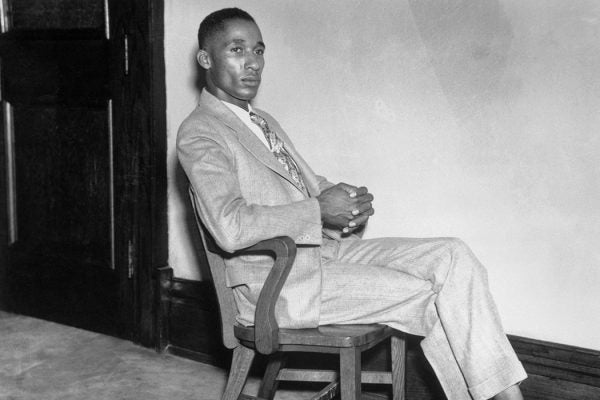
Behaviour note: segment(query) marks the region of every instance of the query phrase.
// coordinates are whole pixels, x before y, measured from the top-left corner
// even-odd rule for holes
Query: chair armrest
[[[264,284],[259,296],[256,308],[255,317],[255,344],[257,351],[263,354],[270,354],[278,350],[279,344],[279,339],[278,334],[279,328],[275,316],[275,306],[282,288],[288,276],[296,256],[296,246],[293,240],[286,236],[281,236],[259,242],[253,246],[239,251],[238,254],[257,253],[269,253],[274,255],[274,264]]]

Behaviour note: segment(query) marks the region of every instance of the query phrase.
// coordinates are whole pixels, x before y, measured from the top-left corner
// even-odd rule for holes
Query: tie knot
[[[250,110],[249,114],[251,121],[256,124],[264,131],[269,130],[268,124],[267,123],[265,119],[259,115],[251,111]]]
[[[263,119],[251,110],[249,113],[250,118],[253,122],[258,123],[260,119]]]

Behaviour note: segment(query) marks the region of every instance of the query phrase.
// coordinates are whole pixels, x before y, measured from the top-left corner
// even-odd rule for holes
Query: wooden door
[[[154,171],[142,162],[152,149],[153,139],[149,131],[150,124],[138,120],[150,117],[148,103],[138,98],[148,97],[143,88],[151,87],[151,76],[132,64],[132,58],[139,62],[150,36],[132,27],[132,22],[148,27],[149,3],[137,0],[1,0],[3,14],[0,41],[2,116],[3,204],[6,210],[3,229],[6,242],[2,289],[4,301],[9,310],[91,330],[128,338],[140,337],[140,317],[147,312],[149,291],[140,288],[140,284],[150,286],[149,271],[140,271],[140,262],[153,244],[141,248],[140,231],[146,223],[144,212],[151,213],[145,205],[152,189],[144,186]],[[146,304],[146,310],[140,309],[140,304]],[[138,53],[130,52],[133,45]]]

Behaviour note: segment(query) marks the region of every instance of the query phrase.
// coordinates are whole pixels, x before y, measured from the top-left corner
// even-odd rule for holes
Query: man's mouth
[[[259,85],[261,81],[260,77],[254,76],[250,76],[246,77],[243,77],[241,80],[247,85],[251,86],[255,86]]]

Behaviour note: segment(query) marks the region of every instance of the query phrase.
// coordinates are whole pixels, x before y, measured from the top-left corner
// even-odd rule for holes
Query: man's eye
[[[239,53],[243,51],[244,50],[240,47],[235,47],[230,50],[235,53]]]
[[[256,48],[255,53],[258,55],[264,55],[264,49],[257,49]]]

